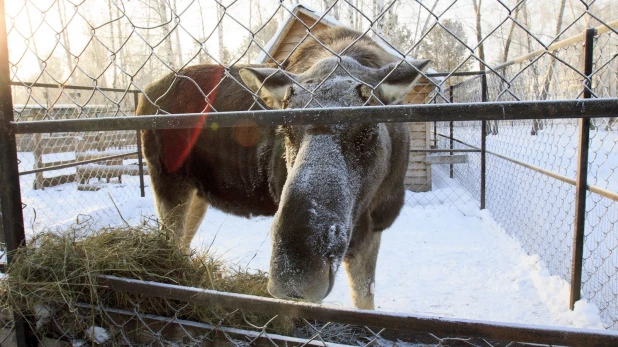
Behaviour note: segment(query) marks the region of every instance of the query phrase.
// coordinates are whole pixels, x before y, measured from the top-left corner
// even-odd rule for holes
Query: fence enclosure
[[[334,309],[116,278],[99,277],[100,282],[118,292],[162,298],[172,307],[178,303],[224,306],[244,316],[255,312],[271,314],[273,319],[262,325],[247,321],[248,330],[180,319],[183,307],[172,317],[152,316],[139,311],[141,296],[132,312],[110,307],[71,306],[81,326],[94,319],[115,331],[120,344],[252,344],[261,345],[390,344],[394,341],[443,345],[501,345],[501,340],[582,346],[592,343],[611,346],[618,341],[618,169],[618,16],[611,2],[562,4],[555,32],[550,35],[535,27],[534,14],[550,5],[496,2],[491,8],[497,25],[483,28],[478,14],[476,32],[458,26],[456,12],[475,13],[466,1],[375,1],[372,5],[348,0],[314,2],[320,11],[294,1],[255,2],[251,1],[194,1],[187,5],[163,0],[137,3],[51,0],[45,6],[28,0],[0,4],[0,37],[7,37],[8,45],[0,47],[0,184],[1,218],[3,250],[13,251],[26,242],[28,233],[67,226],[86,215],[96,226],[144,223],[137,198],[148,195],[148,169],[142,161],[140,129],[192,128],[200,114],[169,117],[163,108],[150,117],[134,118],[138,96],[149,84],[170,72],[183,79],[182,67],[210,62],[228,67],[241,64],[274,62],[280,69],[299,46],[327,26],[348,25],[379,43],[386,51],[406,63],[405,57],[416,58],[433,51],[428,42],[447,39],[455,57],[452,63],[434,59],[443,69],[429,71],[401,106],[337,109],[322,123],[407,122],[413,136],[406,188],[417,193],[406,203],[418,205],[443,204],[458,206],[471,203],[489,211],[506,233],[517,239],[528,254],[537,254],[549,272],[571,283],[571,309],[580,296],[598,306],[607,331],[580,331]],[[270,110],[209,114],[204,126],[231,127],[239,117],[263,126],[316,123],[318,110],[300,110],[283,113]],[[33,334],[24,317],[0,311],[0,344],[13,339],[20,345],[32,345]],[[277,315],[299,319],[301,328],[291,337],[272,332]],[[235,36],[244,40],[233,53],[223,44]],[[415,35],[400,17],[425,24]],[[490,63],[491,49],[505,51],[506,60]],[[61,339],[74,340],[74,331],[61,331]],[[413,37],[419,41],[411,43],[402,38]],[[508,48],[516,40],[519,48]]]

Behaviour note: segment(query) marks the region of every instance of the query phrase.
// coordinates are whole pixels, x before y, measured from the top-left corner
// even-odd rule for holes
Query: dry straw
[[[219,307],[209,307],[138,295],[119,293],[97,285],[97,275],[109,275],[230,292],[268,297],[266,273],[252,272],[228,265],[207,252],[188,254],[174,245],[170,232],[146,225],[138,227],[118,227],[93,230],[88,223],[72,225],[68,230],[42,233],[35,236],[26,247],[17,252],[5,278],[0,283],[1,303],[4,307],[31,317],[32,322],[41,334],[61,335],[65,338],[80,338],[88,328],[98,324],[103,325],[100,308],[107,307],[148,314],[202,322],[214,325],[250,329],[265,326],[266,331],[288,334],[295,328],[291,320],[283,318],[272,320],[273,317],[250,312],[228,311]],[[81,308],[85,304],[93,308],[85,314]]]

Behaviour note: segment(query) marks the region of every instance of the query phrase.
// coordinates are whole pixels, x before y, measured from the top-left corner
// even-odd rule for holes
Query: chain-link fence
[[[137,98],[150,84],[168,76],[162,92],[152,99],[152,114],[219,112],[209,101],[230,85],[249,92],[236,72],[244,64],[265,64],[270,67],[289,70],[304,43],[312,41],[327,27],[344,25],[363,34],[351,44],[363,44],[367,38],[388,56],[384,61],[409,67],[417,57],[432,59],[433,66],[402,99],[409,104],[431,103],[435,104],[577,99],[584,97],[585,29],[596,27],[590,88],[593,98],[616,98],[618,86],[618,6],[611,1],[577,2],[434,0],[363,1],[353,0],[315,1],[174,1],[166,0],[79,2],[64,0],[34,1],[6,1],[5,6],[14,122],[64,121],[134,116],[137,108]],[[411,151],[404,184],[415,193],[406,195],[407,205],[449,205],[487,208],[508,234],[515,236],[528,254],[537,254],[551,273],[571,281],[574,230],[579,129],[577,119],[543,119],[543,114],[531,113],[529,119],[466,121],[465,114],[450,121],[409,123]],[[25,229],[30,234],[89,220],[92,226],[141,224],[155,214],[147,166],[142,161],[141,143],[135,130],[102,131],[92,128],[59,132],[50,127],[49,132],[18,133],[16,143]],[[390,345],[397,340],[421,344],[444,345],[505,345],[473,338],[441,338],[439,329],[434,334],[388,335],[390,329],[361,328],[299,319],[290,338],[272,332],[270,324],[245,321],[241,329],[225,327],[226,316],[208,324],[183,321],[182,305],[172,317],[148,316],[136,300],[133,312],[100,307],[71,307],[71,317],[81,329],[70,331],[54,320],[48,321],[53,337],[73,341],[97,341],[95,334],[99,326],[112,344],[198,344],[218,339],[235,344],[284,343],[325,343]],[[616,183],[618,167],[616,117],[592,120],[587,185],[582,295],[599,306],[605,327],[616,330],[618,322],[618,253]],[[312,95],[304,107],[328,107],[315,97],[326,80],[343,68],[346,77],[362,82],[340,58],[335,68],[311,89],[294,82]],[[210,82],[203,84],[189,68],[197,64],[222,64]],[[183,85],[195,99],[206,100],[204,107],[188,102],[180,106],[166,100]],[[248,106],[242,111],[273,106],[259,100],[260,90],[237,103]],[[371,104],[388,75],[372,87],[366,104]],[[343,56],[349,47],[328,47],[329,55]],[[547,13],[559,13],[557,19]]]
[[[178,345],[187,346],[202,345],[267,346],[276,345],[331,346],[446,346],[551,346],[556,342],[562,345],[608,345],[602,333],[588,331],[584,333],[519,325],[505,325],[467,320],[456,320],[351,310],[307,304],[302,305],[265,298],[204,291],[200,289],[166,285],[149,286],[145,295],[140,287],[144,282],[103,276],[101,291],[107,291],[114,287],[116,297],[129,309],[121,309],[83,303],[41,306],[35,310],[36,330],[46,332],[47,342],[66,341],[66,345],[82,345],[90,343],[97,345]],[[156,306],[169,313],[163,316],[150,311]],[[202,320],[189,319],[199,312]],[[483,337],[469,337],[476,334]]]
[[[577,120],[556,120],[536,119],[523,121],[488,121],[486,130],[487,166],[486,207],[509,234],[516,236],[528,253],[538,254],[553,274],[571,280],[575,204],[575,180],[577,168],[579,128]],[[612,131],[613,118],[594,119],[590,134],[588,184],[600,189],[588,191],[586,207],[586,243],[583,286],[585,297],[598,304],[606,326],[615,327],[618,315],[614,302],[617,296],[615,260],[613,254],[616,247],[616,205],[614,181],[615,170],[612,152],[617,140]],[[536,100],[549,100],[582,98],[584,89],[583,61],[584,35],[560,42],[549,52],[538,52],[499,66],[487,75],[487,101]],[[595,36],[594,61],[591,90],[593,97],[616,97],[616,33],[603,25],[598,29],[604,32]],[[454,147],[450,147],[449,123],[438,124],[439,148],[480,149],[481,123],[465,122],[454,122]],[[476,77],[456,85],[453,100],[457,102],[482,102],[482,77]],[[455,179],[474,196],[479,196],[478,177],[481,166],[477,163],[472,170],[474,174],[458,173],[455,166]],[[598,192],[609,191],[610,196]]]

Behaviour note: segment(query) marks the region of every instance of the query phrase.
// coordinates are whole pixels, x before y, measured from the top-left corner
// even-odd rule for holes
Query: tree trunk
[[[374,36],[376,35],[380,37],[384,37],[385,29],[386,18],[387,14],[381,15],[384,10],[384,0],[373,0],[373,17],[375,25],[375,31]]]
[[[48,77],[44,66],[39,54],[38,48],[36,42],[36,40],[32,40],[33,49],[36,56],[36,58],[40,71],[42,80],[40,81],[43,83],[48,83]],[[28,3],[26,1],[25,6],[26,11],[28,19],[28,23],[31,37],[34,33],[32,23],[30,15]],[[45,107],[48,107],[50,103],[49,93],[49,89],[45,88],[43,91],[43,97],[45,100]]]
[[[512,38],[516,24],[515,22],[517,21],[520,9],[522,5],[521,4],[515,8],[513,17],[513,21],[512,21],[504,48],[502,61],[507,63],[509,54],[510,48],[512,42]]]
[[[199,64],[205,64],[211,61],[211,60],[207,53],[206,48],[204,44],[206,39],[205,22],[205,20],[202,7],[201,2],[198,1],[198,3],[200,14],[200,26],[201,32],[200,30],[201,36],[199,37],[200,45],[199,43],[199,48],[200,52],[198,56],[198,60]]]
[[[75,86],[75,78],[73,74],[73,62],[71,54],[70,41],[68,35],[68,30],[66,27],[66,8],[63,8],[65,3],[58,2],[59,17],[62,30],[61,35],[62,39],[64,42],[67,63],[68,73],[67,79],[71,82],[68,83]],[[71,99],[73,99],[76,103],[79,95],[77,91],[69,91],[68,93]]]
[[[476,35],[478,47],[478,56],[480,60],[479,63],[479,70],[485,70],[485,60],[484,43],[481,41],[483,40],[481,22],[481,12],[482,0],[476,0],[472,0],[476,18]]]
[[[426,17],[422,28],[420,33],[419,35],[418,30],[417,30],[414,35],[414,41],[415,43],[427,32],[430,20],[430,19],[434,17],[430,14],[429,13]],[[434,4],[432,5],[431,12],[433,13],[435,10],[439,2],[439,0],[435,0]],[[417,45],[415,49],[414,48],[413,56],[417,56],[421,45]],[[420,14],[423,10],[419,8],[419,23],[420,21]]]
[[[176,70],[176,67],[172,48],[171,35],[169,27],[169,23],[167,23],[167,13],[166,0],[159,0],[159,9],[158,13],[162,23],[166,23],[162,27],[163,32],[164,36],[164,46],[166,57],[166,63],[171,69]]]
[[[219,62],[222,64],[226,64],[228,59],[226,50],[223,39],[223,24],[224,10],[223,5],[217,4],[217,16],[220,21],[217,28],[218,39],[219,57]]]
[[[121,24],[121,20],[117,20],[116,22],[117,26],[118,38],[117,52],[119,49],[119,53],[120,63],[126,70],[128,63],[126,60],[126,56],[125,49],[122,48],[124,43],[124,38],[122,29]],[[127,77],[121,69],[120,79],[120,83],[122,88],[127,88],[126,77]],[[120,18],[121,16],[120,10],[117,6],[117,17]]]
[[[110,32],[110,36],[111,48],[114,53],[114,60],[112,63],[113,70],[112,83],[112,88],[117,88],[117,77],[118,75],[117,70],[117,66],[115,60],[116,54],[115,56],[116,50],[115,38],[113,20],[114,15],[113,14],[112,4],[111,0],[108,4],[109,18],[110,22],[109,26]]]
[[[531,68],[533,72],[533,85],[532,85],[534,93],[533,99],[537,101],[540,96],[538,81],[539,77],[539,73],[537,64],[532,64]],[[523,2],[523,14],[524,26],[529,28],[529,14],[527,4]],[[533,120],[533,125],[531,131],[531,135],[536,135],[541,128],[541,124],[537,119]],[[533,52],[532,45],[532,40],[530,35],[526,35],[527,39],[527,47],[529,52]]]
[[[556,60],[553,56],[550,56],[550,61],[546,75],[545,75],[543,87],[541,93],[541,100],[547,100],[549,97],[549,90],[551,86],[552,79],[554,72]],[[562,0],[560,6],[559,14],[555,30],[555,35],[554,42],[557,42],[559,40],[560,32],[562,28],[562,24],[566,2],[566,0]]]
[[[175,54],[177,63],[175,65],[179,68],[183,66],[182,49],[179,34],[179,29],[177,26],[174,30],[176,45],[176,50]],[[177,17],[178,9],[177,4],[177,0],[173,0],[173,17]]]
[[[350,3],[353,1],[351,0],[348,1],[347,11],[346,16],[347,14],[347,24],[352,28],[356,28],[355,21],[354,22],[355,15],[355,11],[353,7]]]

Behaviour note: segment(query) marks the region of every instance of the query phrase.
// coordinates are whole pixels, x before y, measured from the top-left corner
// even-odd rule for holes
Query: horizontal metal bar
[[[141,91],[136,89],[127,89],[115,88],[92,86],[64,85],[60,84],[38,83],[20,82],[12,81],[9,83],[13,86],[16,86],[30,88],[36,87],[41,88],[56,88],[60,89],[83,90],[95,90],[102,91],[134,93],[141,93]]]
[[[616,346],[618,342],[618,331],[578,329],[537,326],[508,323],[500,323],[466,320],[461,320],[439,317],[421,316],[384,312],[326,307],[315,304],[296,302],[238,294],[218,292],[217,291],[107,276],[98,276],[101,285],[107,286],[116,291],[145,295],[199,304],[220,306],[235,309],[241,309],[275,315],[319,320],[324,321],[397,330],[431,333],[448,336],[480,337],[505,341],[554,344],[576,346]]]
[[[576,183],[575,179],[550,171],[528,163],[491,151],[486,151],[486,153],[490,154],[505,160],[519,165],[540,173],[558,180],[571,185],[575,186]],[[614,201],[618,201],[618,193],[613,192],[603,188],[596,186],[587,185],[586,189],[591,192],[597,194]],[[480,148],[464,142],[460,140],[453,139],[453,141],[475,149]],[[436,135],[448,138],[448,136],[439,133]]]
[[[618,114],[618,98],[602,99],[549,101],[531,101],[443,104],[396,105],[391,106],[305,109],[228,112],[216,112],[205,114],[186,114],[80,119],[43,121],[13,122],[16,133],[70,132],[153,129],[193,128],[207,117],[204,127],[225,127],[246,126],[248,120],[260,126],[320,124],[407,122],[500,120],[581,118],[602,117],[610,117]]]
[[[552,52],[567,46],[572,45],[578,42],[584,42],[586,37],[585,31],[581,33],[570,37],[552,44],[546,49],[540,49],[515,58],[509,61],[505,62],[493,67],[494,70],[498,70],[509,66],[518,63],[534,58],[542,54]],[[595,28],[598,35],[602,34],[606,32],[610,31],[609,27],[613,27],[618,28],[618,20],[610,22],[606,24],[608,25],[602,24]]]
[[[437,133],[436,135],[441,137],[446,138],[453,141],[454,142],[470,147],[474,150],[480,152],[480,147],[477,147],[462,141],[455,138],[452,138],[448,135],[440,134],[442,133]],[[451,151],[449,148],[447,151]]]
[[[75,303],[74,306],[84,310],[84,316],[90,315],[95,310],[98,312],[104,312],[107,319],[112,319],[112,324],[117,326],[120,325],[125,329],[129,328],[125,324],[133,320],[138,320],[152,331],[159,331],[161,340],[177,338],[177,333],[182,329],[191,328],[191,335],[195,341],[196,336],[208,336],[208,343],[202,345],[215,346],[230,346],[230,341],[229,336],[238,340],[248,340],[250,346],[316,346],[325,347],[324,342],[320,341],[310,340],[271,333],[265,334],[259,331],[236,328],[219,325],[214,326],[206,323],[199,322],[180,319],[177,317],[168,317],[142,313],[137,318],[135,311],[129,311],[107,307],[95,306],[83,303]],[[350,345],[339,344],[328,342],[327,347],[355,347]],[[217,334],[209,334],[215,331],[224,332],[224,337]],[[122,342],[126,342],[135,343],[140,341],[135,341],[130,338]],[[166,329],[160,330],[161,325],[165,325]],[[174,326],[177,329],[167,329]],[[114,318],[122,318],[118,321]]]
[[[87,164],[108,160],[139,154],[136,152],[131,152],[129,153],[125,153],[103,157],[86,160],[72,163],[41,168],[25,171],[19,173],[19,176],[48,171],[63,169],[77,166]]]
[[[452,73],[448,72],[428,73],[424,74],[429,77],[443,77],[450,76],[448,77],[468,76],[472,76],[481,75],[487,73],[484,71],[464,71],[460,72],[454,72]]]
[[[480,150],[474,149],[411,149],[410,152],[425,153],[442,153],[449,152],[447,153],[454,152],[452,153],[463,152],[471,152],[476,153],[480,152]]]

